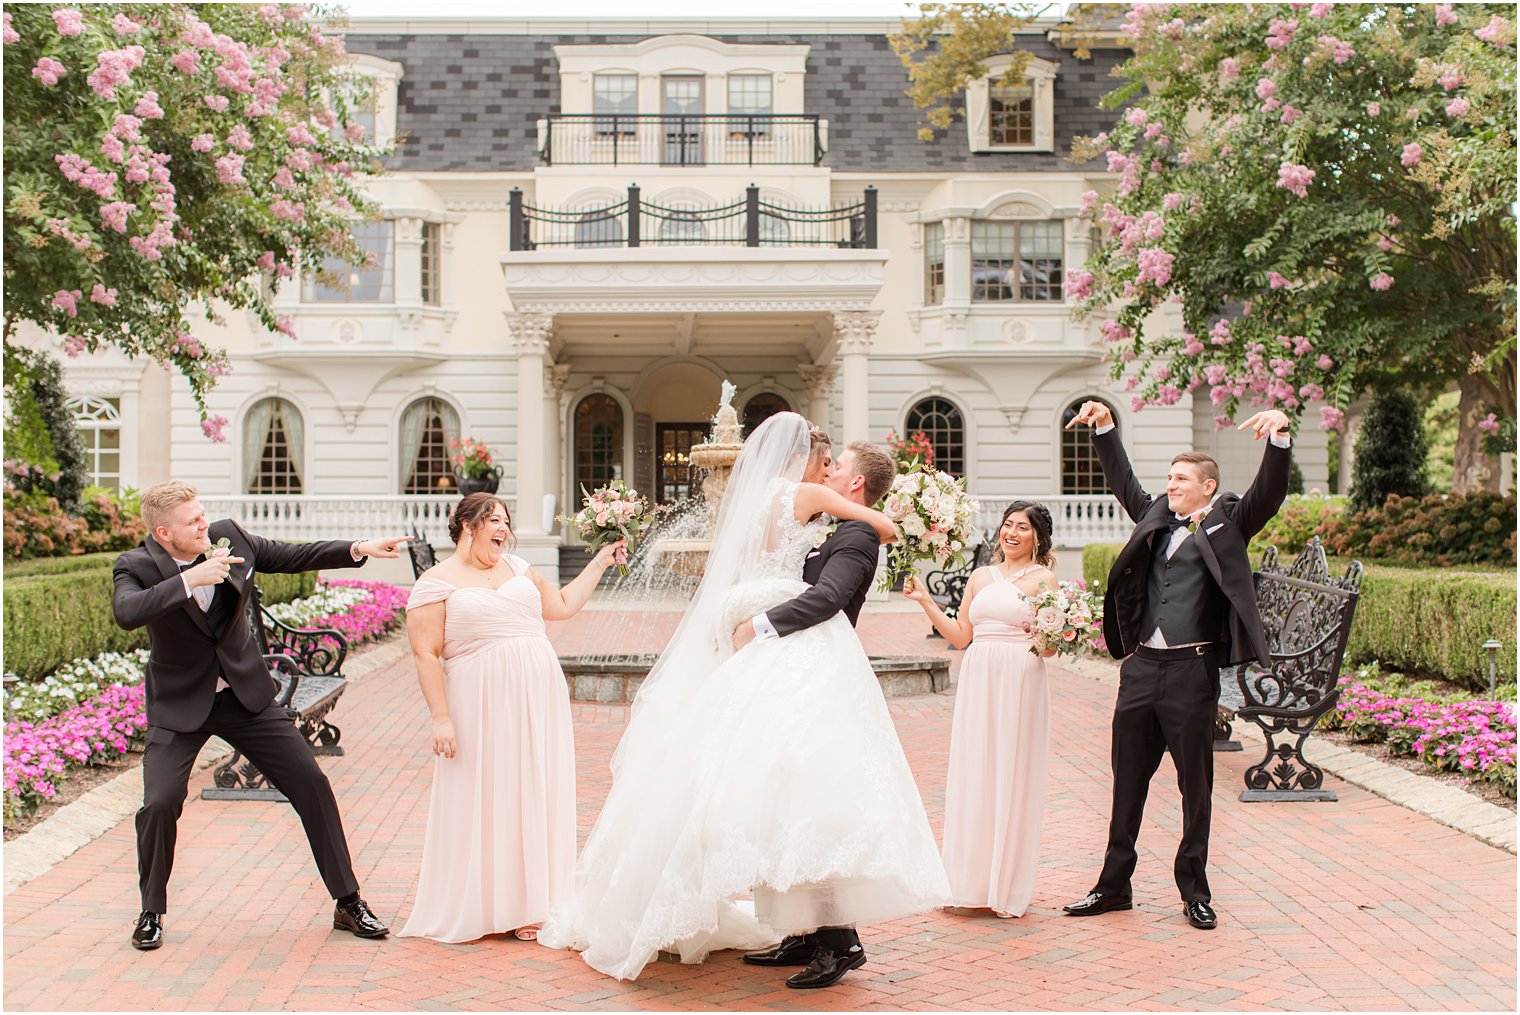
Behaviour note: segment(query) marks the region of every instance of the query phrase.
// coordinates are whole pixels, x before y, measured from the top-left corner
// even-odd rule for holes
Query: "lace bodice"
[[[784,479],[776,479],[774,486],[776,493],[776,505],[770,546],[762,552],[755,579],[770,578],[801,579],[806,554],[812,549],[824,523],[822,519],[800,524],[795,518],[795,498],[800,484]]]

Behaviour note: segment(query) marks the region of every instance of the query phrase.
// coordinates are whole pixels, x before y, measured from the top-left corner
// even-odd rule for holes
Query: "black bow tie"
[[[189,563],[178,565],[179,571],[182,572],[199,564],[205,561],[205,555],[199,555]]]
[[[1190,519],[1179,517],[1175,514],[1168,517],[1168,527],[1170,531],[1174,531],[1179,528],[1187,527],[1192,523]]]

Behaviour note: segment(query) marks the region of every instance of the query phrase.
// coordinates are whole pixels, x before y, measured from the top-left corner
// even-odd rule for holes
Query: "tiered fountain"
[[[707,442],[690,447],[689,459],[693,466],[703,471],[702,490],[706,524],[702,536],[686,538],[676,535],[660,539],[651,545],[650,551],[655,563],[683,576],[699,578],[704,570],[718,513],[736,460],[743,446],[738,418],[732,402],[736,389],[732,383],[724,380],[720,404]]]

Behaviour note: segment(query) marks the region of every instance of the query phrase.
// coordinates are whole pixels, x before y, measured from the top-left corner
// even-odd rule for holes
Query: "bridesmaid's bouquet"
[[[1030,651],[1040,656],[1054,647],[1057,655],[1075,656],[1102,651],[1102,626],[1103,606],[1101,597],[1087,588],[1085,581],[1060,581],[1055,588],[1042,591],[1027,599],[1034,616],[1024,625],[1035,641]]]
[[[558,520],[573,527],[579,536],[587,542],[587,552],[594,555],[604,544],[620,539],[626,540],[630,552],[645,531],[653,524],[654,514],[647,500],[628,487],[619,479],[588,493],[583,487],[583,507],[573,517],[559,516]],[[625,556],[617,562],[620,577],[629,574]]]
[[[945,472],[922,467],[897,476],[879,508],[898,527],[899,539],[889,547],[887,562],[879,589],[886,592],[924,560],[933,560],[942,569],[951,564],[957,568],[964,566],[966,553],[975,537],[973,519],[981,504],[966,494],[963,482]]]

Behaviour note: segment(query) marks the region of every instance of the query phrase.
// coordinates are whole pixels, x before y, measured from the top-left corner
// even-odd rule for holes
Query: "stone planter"
[[[498,491],[499,483],[504,471],[502,466],[495,466],[490,474],[484,477],[469,477],[456,472],[455,477],[461,495],[465,496],[475,493],[482,492],[494,494]]]

